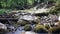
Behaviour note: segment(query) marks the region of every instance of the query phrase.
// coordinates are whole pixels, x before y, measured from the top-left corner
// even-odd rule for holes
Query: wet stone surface
[[[42,16],[40,19],[41,23],[54,23],[58,21],[58,16],[56,15],[50,15],[46,16]]]

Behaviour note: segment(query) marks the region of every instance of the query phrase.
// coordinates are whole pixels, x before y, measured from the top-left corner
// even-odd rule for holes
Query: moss
[[[36,25],[34,28],[34,31],[40,33],[47,33],[46,28],[42,25],[38,25],[40,24]]]
[[[41,20],[37,19],[33,21],[36,23],[33,24],[37,24],[41,22],[39,21]]]
[[[29,25],[25,25],[24,28],[25,31],[31,31],[32,29],[33,28]]]
[[[4,9],[0,9],[0,14],[4,14],[6,10]]]
[[[49,32],[53,34],[56,33],[60,33],[60,27],[53,27],[49,29]]]
[[[45,27],[48,31],[49,27],[50,29],[49,25],[45,25]]]
[[[27,21],[21,20],[23,21],[21,21],[16,24],[23,26],[27,24],[31,24]]]
[[[60,21],[58,21],[58,25],[60,26]]]
[[[7,30],[1,29],[0,30],[0,34],[6,34],[7,32]]]

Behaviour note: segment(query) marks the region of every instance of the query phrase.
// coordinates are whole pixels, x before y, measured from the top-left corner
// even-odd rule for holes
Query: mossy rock
[[[60,27],[53,27],[49,29],[49,32],[53,34],[58,33],[60,33]]]
[[[58,25],[60,26],[60,21],[58,21]]]
[[[27,31],[31,31],[32,29],[32,27],[28,24],[24,26],[24,30]]]
[[[34,28],[34,31],[38,33],[47,33],[46,28],[42,25],[38,25],[40,24],[36,25]]]
[[[37,24],[41,22],[39,21],[41,20],[37,19],[33,21],[36,23],[34,24]]]
[[[7,32],[7,30],[1,29],[0,30],[0,34],[6,34]]]
[[[45,27],[47,30],[51,27],[50,26],[46,24]]]
[[[27,24],[31,24],[27,21],[21,20],[23,21],[21,21],[16,24],[23,26]]]

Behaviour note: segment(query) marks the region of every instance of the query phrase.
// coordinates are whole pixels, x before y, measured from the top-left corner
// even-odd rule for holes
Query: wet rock
[[[47,24],[50,28],[51,27],[50,24],[51,23],[45,23],[42,25],[46,26]]]
[[[24,33],[26,34],[36,34],[33,32],[28,31],[26,32]]]
[[[59,19],[58,20],[58,16],[54,14],[55,15],[51,14],[47,15],[49,16],[42,16],[40,19],[40,21],[44,26],[49,25],[49,27],[53,27],[58,25],[58,23],[57,23]]]
[[[36,16],[28,15],[23,15],[25,16],[21,16],[19,19],[19,20],[24,19],[22,20],[27,20],[30,21],[28,20],[32,21],[37,19],[37,17]]]
[[[58,21],[58,16],[56,15],[50,15],[46,16],[42,16],[40,19],[41,23],[54,23]]]
[[[46,29],[43,25],[39,23],[40,24],[37,24],[34,28],[34,32],[39,33],[47,33]]]
[[[8,30],[13,31],[15,31],[15,27],[13,26],[8,25],[8,27],[7,25]]]
[[[25,15],[25,17],[24,15],[22,19],[27,20],[33,20],[38,19],[34,16],[28,15]]]
[[[23,26],[27,24],[31,24],[29,21],[25,20],[19,20],[17,24],[21,26]]]
[[[0,30],[0,34],[6,34],[7,32],[7,30],[1,29]]]
[[[19,13],[21,14],[17,17],[19,18],[18,21],[19,23],[21,20],[30,21],[28,22],[38,19],[37,17],[29,13]]]
[[[23,32],[20,34],[37,34],[35,32],[29,31],[25,31],[27,32]]]
[[[59,25],[57,21],[54,25],[57,26]]]
[[[29,25],[25,25],[24,28],[25,31],[31,31],[32,29],[32,27],[28,24]]]
[[[58,18],[59,22],[60,20],[60,15]]]
[[[11,12],[14,14],[12,14],[13,16],[18,18],[19,20],[17,21],[22,20],[29,20],[27,21],[31,20],[30,21],[37,19],[37,17],[35,16],[33,16],[33,14],[26,12],[20,12],[22,11],[15,13]]]
[[[0,24],[0,29],[2,29],[7,30],[7,26],[1,23]]]

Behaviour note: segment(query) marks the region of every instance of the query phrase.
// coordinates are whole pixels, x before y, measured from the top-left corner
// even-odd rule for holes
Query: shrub
[[[0,14],[6,14],[7,12],[7,14],[11,13],[12,9],[0,9]]]
[[[4,14],[6,10],[4,9],[0,9],[0,14]]]
[[[60,13],[60,3],[57,3],[60,1],[56,2],[55,6],[51,8],[49,13],[54,14],[56,14]]]
[[[53,0],[48,0],[48,3],[55,3],[57,1]]]
[[[34,27],[34,31],[38,33],[47,33],[46,28],[42,25],[37,25]]]
[[[29,31],[33,28],[29,25],[25,25],[24,28],[25,31]]]

